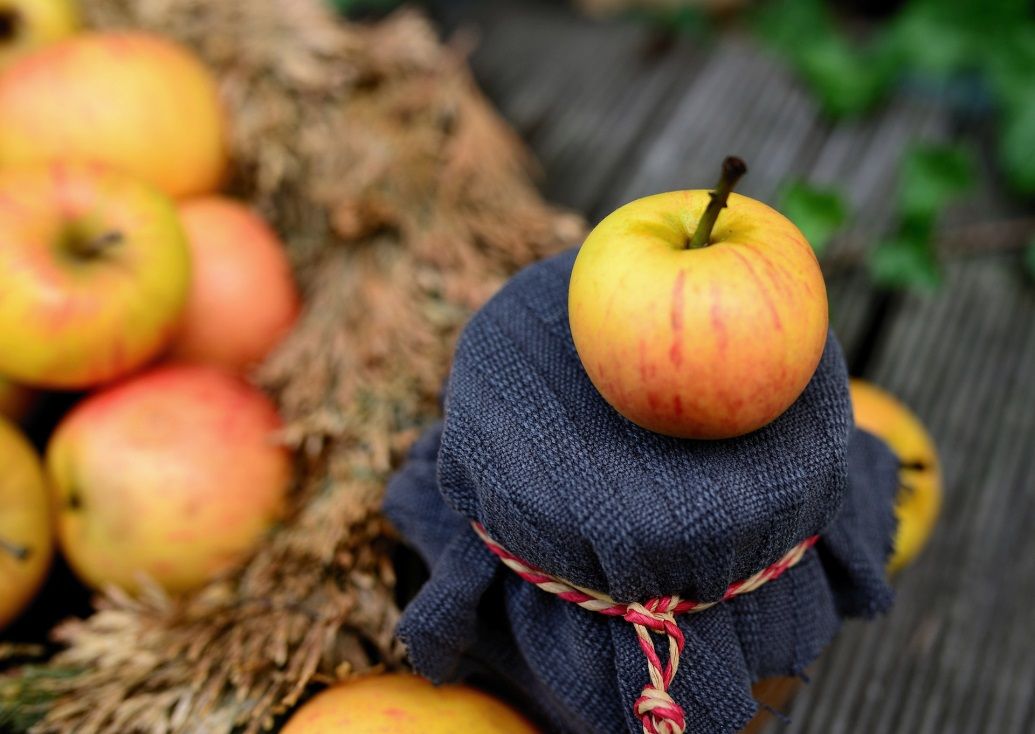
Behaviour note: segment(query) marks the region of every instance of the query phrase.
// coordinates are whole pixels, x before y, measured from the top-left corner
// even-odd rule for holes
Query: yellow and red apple
[[[12,59],[37,48],[72,35],[78,30],[80,24],[78,10],[74,0],[0,0],[0,66],[10,63]]]
[[[172,201],[155,189],[126,175],[88,166],[57,164],[0,170],[0,374],[28,385],[56,388],[82,388],[115,378],[144,364],[165,347],[174,332],[186,300],[190,271],[187,242]]]
[[[685,438],[713,439],[737,436],[761,428],[785,411],[802,393],[819,363],[827,337],[828,309],[824,280],[813,250],[799,230],[787,218],[760,202],[733,193],[701,243],[690,247],[712,197],[706,189],[663,193],[637,200],[617,209],[593,229],[579,251],[569,284],[569,320],[574,344],[592,384],[617,411],[636,424],[658,433]]]
[[[455,734],[462,732],[482,734],[535,734],[537,730],[521,716],[505,704],[478,690],[462,685],[434,686],[425,679],[410,674],[383,674],[363,677],[328,688],[300,708],[282,729],[282,734]]]
[[[218,189],[228,165],[228,126],[212,75],[190,51],[162,37],[138,32],[84,34],[47,46],[17,60],[0,74],[0,166],[46,161],[99,162],[149,182],[174,198],[198,195]]]
[[[291,462],[288,452],[275,442],[281,419],[267,396],[238,378],[204,365],[163,366],[120,382],[85,399],[60,424],[47,447],[46,466],[57,519],[58,541],[71,567],[84,582],[95,588],[110,584],[134,591],[144,575],[173,593],[195,587],[237,563],[281,515],[290,479]]]
[[[856,425],[884,440],[900,460],[900,488],[895,507],[898,524],[894,544],[894,552],[888,564],[888,571],[897,572],[912,562],[929,540],[939,513],[942,499],[942,481],[939,461],[933,441],[921,422],[905,405],[885,391],[865,381],[852,379],[850,387]]]
[[[53,553],[53,543],[49,503],[42,469],[35,451],[17,428],[0,417],[0,532],[0,630],[15,619],[31,601],[45,579]]]
[[[297,318],[300,301],[283,244],[265,220],[244,204],[222,197],[204,197],[180,205],[180,216],[188,237],[193,267],[192,283],[180,330],[170,349],[170,356],[176,359],[211,364],[242,372],[260,362],[282,340]]]

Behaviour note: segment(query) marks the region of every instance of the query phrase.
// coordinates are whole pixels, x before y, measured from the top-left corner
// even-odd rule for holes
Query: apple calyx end
[[[120,230],[108,230],[96,236],[85,236],[80,232],[73,230],[68,233],[66,239],[66,247],[68,251],[75,259],[87,261],[99,259],[125,241],[125,235]]]
[[[27,546],[23,545],[19,545],[0,537],[0,552],[4,552],[12,557],[16,560],[23,562],[28,560],[32,553],[31,549]]]
[[[723,160],[721,177],[715,189],[709,193],[709,202],[692,236],[687,242],[684,249],[695,249],[711,245],[711,235],[719,214],[722,209],[726,208],[729,195],[740,178],[747,173],[747,165],[741,158],[734,156],[728,156]]]

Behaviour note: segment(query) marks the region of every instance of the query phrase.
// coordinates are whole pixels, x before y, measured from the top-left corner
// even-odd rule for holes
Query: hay
[[[473,86],[460,49],[441,45],[427,21],[410,11],[368,26],[341,23],[316,0],[139,0],[93,0],[83,6],[96,28],[147,27],[194,46],[216,71],[232,116],[235,171],[230,189],[262,210],[286,238],[307,306],[295,331],[254,377],[277,399],[286,423],[283,439],[298,451],[298,482],[294,512],[242,568],[185,599],[169,599],[153,588],[137,600],[111,591],[89,619],[64,622],[54,633],[65,648],[47,663],[0,680],[0,707],[39,706],[43,716],[32,731],[86,734],[257,732],[298,701],[310,685],[403,663],[403,654],[391,636],[398,614],[393,598],[390,533],[378,511],[385,481],[423,425],[433,419],[454,339],[468,316],[517,268],[579,239],[582,221],[544,205],[531,183],[525,151]]]

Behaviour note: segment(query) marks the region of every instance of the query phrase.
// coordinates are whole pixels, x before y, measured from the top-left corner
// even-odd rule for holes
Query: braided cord
[[[493,554],[520,577],[547,592],[590,611],[622,618],[631,623],[646,660],[650,680],[634,704],[635,713],[642,723],[644,734],[683,734],[686,726],[684,710],[670,696],[669,689],[678,669],[685,642],[684,636],[675,619],[676,614],[700,612],[726,600],[755,590],[797,564],[818,540],[819,536],[812,536],[798,543],[774,563],[745,580],[731,584],[719,601],[699,602],[682,599],[676,595],[653,598],[644,603],[618,603],[603,593],[582,587],[528,565],[491,538],[480,523],[472,523],[473,529]],[[654,633],[667,639],[667,656],[663,661],[655,646]]]

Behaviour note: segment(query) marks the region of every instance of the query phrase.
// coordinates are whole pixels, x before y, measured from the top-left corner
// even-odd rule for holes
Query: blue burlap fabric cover
[[[822,539],[796,567],[759,589],[701,612],[677,617],[687,641],[670,694],[686,711],[688,733],[709,734],[737,731],[756,713],[750,683],[768,675],[801,673],[831,639],[845,616],[871,616],[888,608],[893,597],[883,572],[894,528],[893,500],[898,484],[896,460],[882,442],[853,428],[844,359],[831,335],[818,370],[799,400],[775,423],[732,441],[693,441],[668,438],[636,427],[607,405],[584,373],[567,327],[567,286],[576,251],[572,250],[518,273],[471,321],[459,341],[445,399],[445,421],[429,430],[413,448],[408,462],[389,485],[385,512],[431,568],[431,577],[405,611],[398,632],[417,671],[439,683],[490,670],[522,692],[551,732],[641,732],[632,706],[647,681],[645,659],[629,622],[588,611],[540,590],[502,565],[470,528],[471,519],[482,523],[492,538],[529,564],[627,603],[675,593],[693,600],[719,599],[728,585],[767,567],[798,542],[818,532]]]

